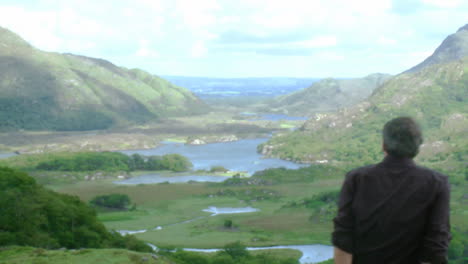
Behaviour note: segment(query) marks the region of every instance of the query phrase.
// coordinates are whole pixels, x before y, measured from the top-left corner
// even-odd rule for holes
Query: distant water
[[[257,250],[280,249],[291,249],[298,250],[302,252],[302,256],[299,260],[301,264],[312,263],[316,263],[331,259],[333,256],[333,246],[321,245],[317,244],[315,245],[292,245],[282,246],[260,247],[249,247],[246,249],[251,250]],[[202,252],[216,252],[221,250],[219,249],[205,249],[183,248],[187,251]]]
[[[305,121],[309,119],[306,117],[293,116],[278,114],[262,114],[264,115],[260,115],[258,118],[250,119],[250,121],[259,121],[263,120],[270,121],[278,121],[282,120],[299,121]]]
[[[207,175],[209,176],[199,175],[192,175],[170,176],[163,176],[156,174],[147,174],[120,181],[116,181],[113,183],[120,184],[136,185],[139,184],[152,184],[168,182],[169,183],[186,183],[191,181],[202,182],[221,182],[231,177]]]
[[[213,216],[221,214],[234,214],[245,213],[256,212],[260,210],[255,208],[249,207],[242,207],[238,208],[228,207],[218,207],[212,206],[202,211],[207,212],[212,213],[212,217]]]
[[[8,158],[9,157],[15,156],[18,154],[14,153],[0,153],[0,159]]]
[[[164,226],[158,226],[154,228],[150,229],[130,230],[118,230],[116,231],[123,235],[132,234],[136,234],[143,233],[147,232],[151,230],[161,230],[164,228],[171,226],[189,223],[192,222],[209,217],[212,216],[210,217],[216,216],[220,214],[236,214],[256,212],[260,210],[255,208],[249,207],[240,207],[236,208],[226,207],[218,207],[212,206],[202,211],[212,213],[210,216],[203,216],[191,219],[176,223],[169,224]]]
[[[304,78],[282,77],[271,78],[267,77],[263,78],[221,78],[199,77],[169,76],[162,76],[162,77],[179,86],[187,88],[202,98],[222,98],[240,96],[251,96],[272,97],[290,93],[308,87],[313,83],[321,79],[318,78]]]
[[[175,153],[183,155],[190,159],[194,166],[193,170],[208,170],[213,166],[222,166],[233,171],[244,171],[250,174],[270,168],[274,168],[283,167],[291,169],[296,169],[305,166],[304,165],[279,159],[269,158],[263,158],[263,156],[257,153],[257,146],[262,143],[266,142],[269,138],[260,138],[256,139],[247,139],[230,142],[215,143],[200,145],[188,145],[181,143],[165,142],[163,145],[153,149],[121,151],[129,155],[136,153],[143,155],[162,155]]]

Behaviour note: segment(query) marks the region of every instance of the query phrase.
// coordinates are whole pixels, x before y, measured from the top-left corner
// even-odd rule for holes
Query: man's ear
[[[386,156],[388,154],[386,148],[387,150],[385,143],[382,143],[382,150]]]

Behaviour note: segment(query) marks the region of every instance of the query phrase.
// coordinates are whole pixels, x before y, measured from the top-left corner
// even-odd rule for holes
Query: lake
[[[266,142],[269,138],[260,138],[256,139],[245,139],[231,142],[215,143],[200,145],[189,145],[181,143],[165,142],[159,147],[153,149],[121,151],[129,155],[136,153],[147,156],[154,155],[162,155],[175,153],[183,155],[190,159],[194,166],[193,170],[208,170],[213,166],[221,166],[233,171],[244,171],[251,174],[264,169],[282,167],[296,169],[307,165],[299,164],[283,160],[270,158],[265,158],[261,155],[257,153],[257,146],[262,143]],[[300,263],[314,263],[330,259],[333,255],[333,247],[324,245],[282,245],[278,246],[253,248],[247,248],[250,250],[273,249],[280,249],[287,248],[301,251],[303,255],[300,259]],[[224,180],[225,177],[215,176],[192,175],[172,176],[166,177],[156,174],[149,174],[118,182],[125,184],[151,183],[162,182],[186,182],[191,180],[196,181],[217,181]],[[212,217],[221,214],[254,213],[259,210],[251,207],[238,208],[220,207],[212,206],[202,211],[210,213]],[[135,234],[142,233],[152,230],[159,230],[166,227],[159,226],[151,229],[131,230],[118,230],[123,234]],[[207,217],[203,216],[178,223],[175,223],[167,226],[190,223]],[[191,251],[213,252],[220,249],[184,249]]]
[[[285,115],[281,114],[263,114],[258,117],[253,118],[255,119],[251,119],[248,121],[279,121],[283,120],[294,121],[304,121],[308,120],[308,117],[294,116]]]
[[[146,184],[169,183],[186,183],[191,181],[202,182],[221,182],[231,177],[224,176],[202,175],[183,175],[177,176],[177,173],[173,176],[165,176],[157,174],[147,174],[135,177],[124,180],[118,181],[113,182],[117,184],[131,185]]]
[[[307,165],[305,165],[279,159],[271,158],[266,158],[257,153],[257,146],[262,143],[266,142],[269,138],[259,138],[255,139],[246,139],[230,142],[215,143],[200,145],[189,145],[181,143],[163,142],[163,145],[153,149],[135,150],[121,151],[128,155],[136,153],[148,156],[152,155],[179,154],[187,157],[194,165],[193,170],[209,170],[214,166],[222,166],[229,170],[234,171],[246,172],[251,175],[257,171],[264,170],[270,168],[276,168],[283,167],[291,169],[296,169]]]
[[[14,153],[0,153],[0,159],[8,158],[9,157],[15,156],[18,154]]]

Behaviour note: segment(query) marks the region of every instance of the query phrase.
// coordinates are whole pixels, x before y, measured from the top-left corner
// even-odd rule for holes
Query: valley
[[[124,236],[117,249],[77,249],[49,250],[28,247],[28,243],[0,248],[0,263],[32,263],[44,256],[50,257],[50,264],[65,261],[94,261],[99,255],[106,256],[116,263],[178,263],[237,263],[238,257],[228,252],[242,253],[246,263],[256,263],[257,258],[273,264],[318,263],[331,260],[333,254],[330,240],[340,187],[347,170],[382,161],[381,136],[382,125],[391,118],[402,115],[414,116],[421,124],[426,138],[416,162],[447,174],[451,187],[451,220],[454,236],[449,255],[451,263],[463,263],[467,252],[468,187],[467,152],[468,110],[466,102],[468,94],[467,54],[463,48],[454,59],[447,55],[450,43],[468,45],[468,27],[464,26],[439,48],[428,62],[397,75],[374,74],[361,78],[245,78],[241,80],[222,78],[167,76],[170,82],[141,70],[118,67],[108,61],[70,54],[46,53],[34,48],[10,31],[0,28],[0,67],[7,70],[0,72],[0,146],[0,167],[11,167],[15,172],[5,172],[4,185],[13,189],[0,190],[14,201],[15,192],[23,191],[21,184],[32,184],[48,195],[37,199],[44,202],[54,195],[73,195],[107,231],[114,230]],[[87,208],[96,197],[128,197],[122,207],[96,206]],[[149,250],[148,245],[157,249],[152,253],[137,253],[126,249]],[[43,206],[53,214],[63,203]],[[18,182],[9,182],[8,173],[20,175]],[[0,237],[0,244],[13,236]],[[83,237],[94,236],[85,229]],[[32,84],[37,78],[41,85]]]

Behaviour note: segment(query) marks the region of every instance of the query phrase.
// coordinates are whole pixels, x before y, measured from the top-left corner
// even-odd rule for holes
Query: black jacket
[[[332,235],[332,243],[337,247],[353,255],[353,263],[364,264],[415,264],[424,261],[432,264],[447,263],[446,256],[450,238],[449,209],[449,186],[447,177],[435,171],[415,165],[411,159],[403,159],[387,156],[381,163],[356,169],[347,174],[340,194],[338,214],[334,220],[334,231]]]

